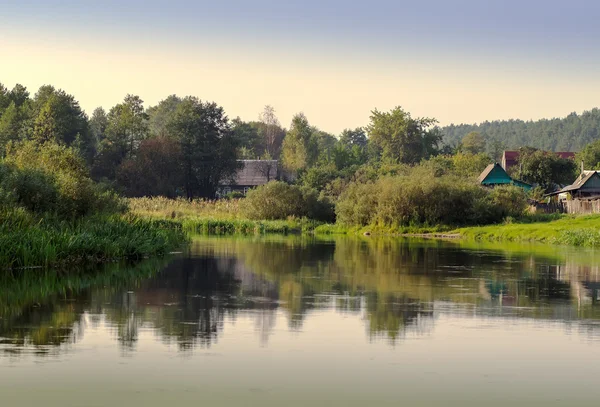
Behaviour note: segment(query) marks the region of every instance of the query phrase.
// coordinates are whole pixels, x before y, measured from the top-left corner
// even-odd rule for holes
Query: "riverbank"
[[[5,210],[0,215],[0,268],[5,269],[44,267],[61,267],[75,264],[111,262],[122,259],[139,259],[152,256],[163,255],[180,247],[187,241],[186,233],[174,222],[146,219],[130,215],[94,216],[86,217],[71,221],[61,220],[50,215],[38,217],[21,210]]]
[[[563,215],[557,218],[547,221],[541,221],[529,223],[517,223],[461,228],[454,231],[463,238],[480,241],[536,242],[543,243],[575,246],[594,247],[600,246],[600,215],[587,215],[583,216]]]

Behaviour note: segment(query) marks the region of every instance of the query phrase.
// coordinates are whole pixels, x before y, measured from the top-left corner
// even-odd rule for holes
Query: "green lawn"
[[[589,215],[581,216],[565,215],[559,219],[545,222],[523,223],[512,223],[508,224],[462,228],[455,231],[463,237],[476,240],[489,241],[539,242],[555,244],[563,244],[579,246],[600,246],[600,215]]]

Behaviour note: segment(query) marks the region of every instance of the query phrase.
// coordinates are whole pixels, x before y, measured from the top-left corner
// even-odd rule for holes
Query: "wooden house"
[[[239,192],[245,195],[249,189],[265,184],[278,178],[278,160],[239,160],[242,165],[233,178],[221,181],[217,190],[217,196],[220,197],[232,192]]]
[[[596,198],[600,199],[600,176],[599,171],[583,171],[573,184],[566,187],[558,191],[548,194],[550,196],[554,195],[565,196],[569,193],[573,199],[588,198]]]
[[[508,174],[502,167],[498,162],[494,164],[490,164],[481,174],[478,179],[479,183],[484,186],[491,187],[505,185],[515,185],[520,187],[526,190],[530,190],[532,186],[524,182],[517,180],[515,180],[511,177]]]

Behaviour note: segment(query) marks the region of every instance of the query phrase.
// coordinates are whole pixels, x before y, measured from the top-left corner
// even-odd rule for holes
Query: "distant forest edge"
[[[496,156],[498,151],[505,149],[516,149],[520,147],[527,146],[550,151],[564,151],[579,152],[586,145],[600,138],[600,109],[594,108],[581,114],[572,113],[563,118],[543,119],[535,121],[527,121],[512,119],[508,120],[486,121],[479,124],[453,124],[442,128],[444,136],[444,143],[451,146],[459,145],[463,137],[470,132],[478,132],[486,139],[488,152],[492,157]]]

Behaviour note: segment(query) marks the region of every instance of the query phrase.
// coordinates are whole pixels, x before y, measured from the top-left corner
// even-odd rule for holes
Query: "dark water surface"
[[[595,406],[600,400],[600,252],[551,247],[478,245],[450,242],[369,239],[318,241],[299,237],[273,238],[197,238],[188,253],[163,260],[148,261],[133,267],[114,265],[99,273],[81,271],[61,276],[32,269],[16,277],[5,276],[0,279],[0,406],[163,406],[192,405],[221,406],[559,406]]]

